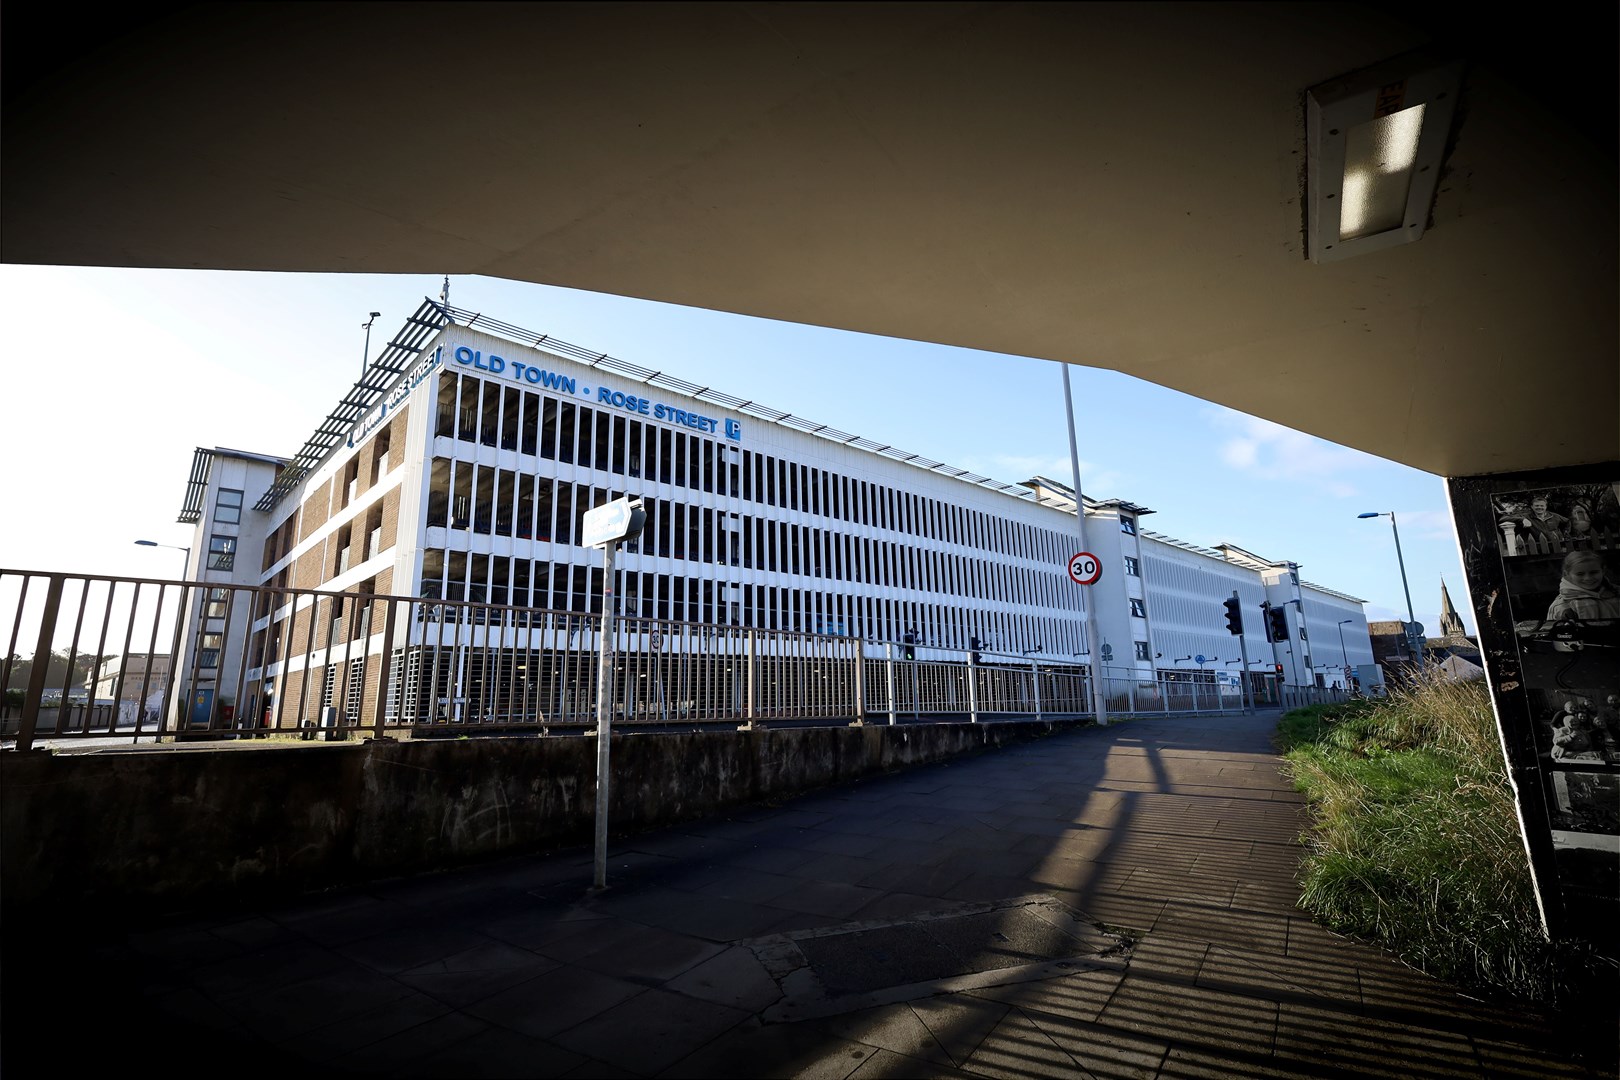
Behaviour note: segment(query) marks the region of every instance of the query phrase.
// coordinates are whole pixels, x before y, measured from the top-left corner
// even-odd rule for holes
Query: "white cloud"
[[[1454,539],[1455,535],[1454,523],[1450,511],[1434,510],[1396,510],[1397,527],[1405,526],[1411,537],[1437,541]]]
[[[1366,455],[1264,419],[1225,409],[1210,410],[1211,423],[1218,430],[1232,433],[1219,447],[1220,458],[1228,465],[1266,479],[1302,479],[1311,481],[1320,490],[1340,498],[1359,494],[1356,486],[1339,475],[1363,468],[1369,460]]]

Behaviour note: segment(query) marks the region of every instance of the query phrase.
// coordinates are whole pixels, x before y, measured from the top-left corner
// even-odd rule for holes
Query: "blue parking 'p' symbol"
[[[740,421],[729,419],[725,420],[725,433],[727,438],[736,441],[740,441],[742,432],[742,426]]]

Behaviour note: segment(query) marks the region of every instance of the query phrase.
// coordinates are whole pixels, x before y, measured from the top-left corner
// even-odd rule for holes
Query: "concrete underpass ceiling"
[[[489,275],[1115,369],[1431,472],[1464,475],[1620,458],[1614,5],[1565,6],[1547,26],[1490,17],[1477,7],[1281,4],[312,4],[148,7],[89,28],[70,4],[5,9],[4,126],[0,131],[0,258],[11,263]],[[1453,146],[1426,235],[1415,243],[1321,267],[1303,257],[1304,89],[1424,44],[1469,62]]]

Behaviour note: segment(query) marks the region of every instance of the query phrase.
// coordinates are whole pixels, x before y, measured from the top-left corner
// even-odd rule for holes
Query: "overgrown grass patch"
[[[1584,949],[1548,944],[1543,934],[1486,684],[1429,681],[1380,700],[1298,710],[1284,716],[1277,735],[1292,781],[1307,796],[1313,815],[1302,872],[1302,905],[1334,930],[1383,945],[1414,967],[1461,985],[1493,989],[1536,1001],[1554,1002],[1578,977]]]

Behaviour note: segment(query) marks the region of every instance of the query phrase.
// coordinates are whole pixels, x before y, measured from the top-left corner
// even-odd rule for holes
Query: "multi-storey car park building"
[[[1300,580],[1296,563],[1266,561],[1236,547],[1205,550],[1141,528],[1149,509],[1121,500],[1085,500],[1087,543],[1105,568],[1099,582],[1083,589],[1068,578],[1068,561],[1079,546],[1073,489],[1043,478],[1004,484],[427,299],[292,459],[222,449],[198,449],[179,520],[196,525],[191,575],[208,587],[181,644],[193,724],[225,710],[258,719],[280,709],[307,722],[336,701],[367,702],[387,675],[387,709],[399,718],[459,719],[475,712],[463,681],[522,679],[528,657],[571,648],[604,594],[600,554],[579,545],[584,512],[622,495],[640,498],[647,516],[644,531],[620,551],[615,576],[620,615],[707,627],[705,634],[651,630],[652,649],[666,653],[702,647],[707,635],[750,628],[832,640],[872,657],[913,653],[921,661],[1101,668],[1107,677],[1150,689],[1177,680],[1236,687],[1243,671],[1239,638],[1227,632],[1222,600],[1240,596],[1250,685],[1261,700],[1275,699],[1277,686],[1347,686],[1347,667],[1372,661],[1362,601]],[[360,606],[309,591],[422,597],[414,616],[384,635]],[[499,669],[485,669],[494,632],[462,616],[464,603],[565,614],[514,617]],[[1269,642],[1262,603],[1286,612],[1288,639]],[[226,585],[268,586],[253,603],[239,602]],[[1099,641],[1088,641],[1082,603],[1094,604]]]

